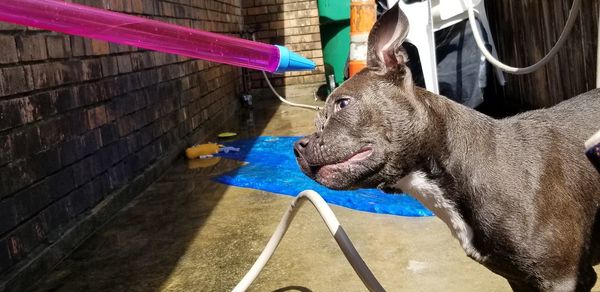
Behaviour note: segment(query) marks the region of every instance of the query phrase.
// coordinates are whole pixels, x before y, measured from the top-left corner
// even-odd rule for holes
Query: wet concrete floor
[[[218,159],[193,165],[181,158],[157,181],[101,230],[87,241],[36,287],[34,291],[229,291],[237,284],[259,255],[293,197],[228,186],[209,181],[211,177],[240,166],[239,162]],[[412,218],[366,213],[332,205],[333,210],[364,259],[387,291],[510,291],[506,281],[468,258],[442,221],[434,217]],[[315,210],[307,203],[305,208],[300,211],[274,256],[249,291],[366,291],[346,260]],[[242,136],[271,135],[300,135],[310,133],[313,129],[314,111],[278,106],[278,102],[268,102],[271,106],[256,107],[253,120],[247,112],[242,112],[237,120],[222,130],[237,130]],[[312,102],[312,98],[304,98],[304,102]]]

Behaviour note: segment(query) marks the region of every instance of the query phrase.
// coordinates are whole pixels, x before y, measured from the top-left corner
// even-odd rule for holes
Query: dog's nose
[[[306,137],[304,137],[297,141],[294,146],[294,152],[297,157],[303,152],[308,145],[310,141],[310,139]]]
[[[310,139],[306,137],[303,138],[296,142],[297,143],[299,147],[303,148],[307,147],[310,141]]]

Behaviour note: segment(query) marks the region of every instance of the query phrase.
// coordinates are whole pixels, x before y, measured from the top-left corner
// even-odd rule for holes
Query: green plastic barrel
[[[349,53],[350,43],[350,0],[318,0],[318,7],[320,23],[320,31],[326,75],[329,82],[329,76],[333,75],[337,86],[344,81],[344,73]]]

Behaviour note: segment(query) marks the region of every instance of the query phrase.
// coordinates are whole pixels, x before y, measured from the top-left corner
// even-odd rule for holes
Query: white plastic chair
[[[407,5],[404,1],[400,0],[400,7],[409,19],[410,30],[406,40],[417,48],[426,86],[428,90],[438,94],[439,90],[438,82],[434,32],[450,26],[468,18],[468,13],[461,0],[434,0],[418,1]],[[482,24],[486,31],[488,40],[492,48],[492,53],[497,59],[497,53],[490,29],[483,0],[472,0],[478,18]],[[496,75],[499,83],[503,86],[506,82],[503,73],[500,69],[495,68]],[[388,8],[396,4],[399,0],[387,0]]]

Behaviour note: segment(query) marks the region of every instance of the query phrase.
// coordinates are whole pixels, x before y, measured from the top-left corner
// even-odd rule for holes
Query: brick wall
[[[309,72],[288,72],[283,75],[271,75],[274,87],[294,85],[311,85],[315,87],[325,82],[323,59],[319,29],[319,20],[316,0],[243,0],[245,24],[256,31],[256,37],[258,41],[274,44],[283,45],[296,52],[314,61],[318,65],[317,70]],[[251,72],[252,88],[263,88],[267,86],[260,72]]]
[[[171,159],[186,146],[186,141],[199,141],[215,129],[224,116],[234,112],[241,87],[240,69],[196,60],[12,25],[0,23],[0,290],[19,290],[55,264],[121,207],[133,196],[141,191],[167,167]],[[103,0],[81,0],[76,2],[149,17],[190,27],[237,35],[241,31],[243,21],[241,0],[206,1],[202,0]],[[306,49],[314,57],[317,52]],[[61,248],[53,249],[62,241]]]

